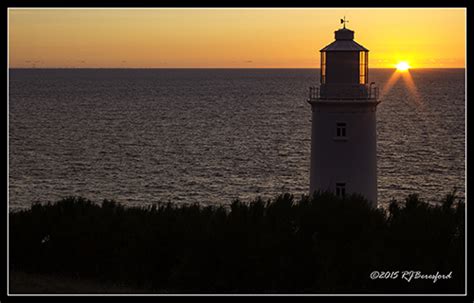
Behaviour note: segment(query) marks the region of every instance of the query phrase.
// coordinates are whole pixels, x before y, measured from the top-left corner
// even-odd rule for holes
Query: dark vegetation
[[[233,202],[230,208],[193,205],[178,206],[171,204],[160,204],[145,208],[126,208],[116,202],[104,200],[101,206],[83,198],[70,197],[53,204],[33,204],[30,209],[10,213],[10,270],[28,273],[50,274],[115,283],[157,292],[184,293],[436,293],[464,293],[464,203],[455,199],[454,194],[447,195],[437,206],[431,206],[412,194],[402,203],[392,202],[387,211],[370,208],[362,197],[354,195],[341,199],[329,193],[317,193],[312,197],[304,196],[297,201],[291,194],[281,195],[270,201],[257,200],[250,203]],[[426,274],[453,272],[451,279],[438,281],[391,279],[371,280],[369,276],[373,270],[384,271],[416,270]]]

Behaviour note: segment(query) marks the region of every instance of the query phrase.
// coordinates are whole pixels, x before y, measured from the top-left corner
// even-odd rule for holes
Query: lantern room
[[[327,46],[320,50],[321,54],[321,84],[334,84],[338,83],[345,84],[367,84],[368,66],[368,50],[353,40],[354,36],[354,31],[345,28],[335,31],[335,41]]]
[[[320,77],[321,93],[321,98],[334,98],[344,92],[344,96],[348,98],[366,97],[367,92],[368,74],[368,54],[369,50],[354,41],[354,31],[349,29],[343,28],[335,31],[335,41],[320,50],[321,56],[321,73]]]

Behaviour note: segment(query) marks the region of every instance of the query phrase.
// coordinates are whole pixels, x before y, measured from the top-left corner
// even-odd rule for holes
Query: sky
[[[392,68],[401,61],[406,61],[413,68],[464,68],[466,53],[466,9],[389,8],[371,9],[340,8],[336,9],[311,8],[289,9],[109,9],[29,9],[9,8],[9,68],[39,67],[50,68],[258,68],[319,68],[320,61],[319,50],[334,40],[334,31],[342,27],[339,20],[346,16],[348,28],[355,31],[355,41],[369,49],[369,67],[374,68]]]

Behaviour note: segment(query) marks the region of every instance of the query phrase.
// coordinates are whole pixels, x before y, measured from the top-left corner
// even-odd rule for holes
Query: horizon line
[[[320,67],[8,67],[8,69],[320,69]],[[410,67],[409,70],[428,69],[464,69],[467,67]],[[396,69],[396,67],[372,67],[368,69]]]

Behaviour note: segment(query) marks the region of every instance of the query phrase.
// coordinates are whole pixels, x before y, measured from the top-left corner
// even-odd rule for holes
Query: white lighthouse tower
[[[310,188],[311,195],[318,190],[324,191],[330,190],[340,197],[351,193],[358,193],[366,197],[374,208],[377,204],[377,165],[376,142],[376,108],[379,102],[377,98],[377,89],[373,82],[368,85],[368,50],[354,41],[354,31],[348,29],[344,26],[347,21],[342,19],[343,28],[335,31],[335,41],[320,50],[321,56],[321,71],[319,87],[311,87],[308,101],[312,109]]]

